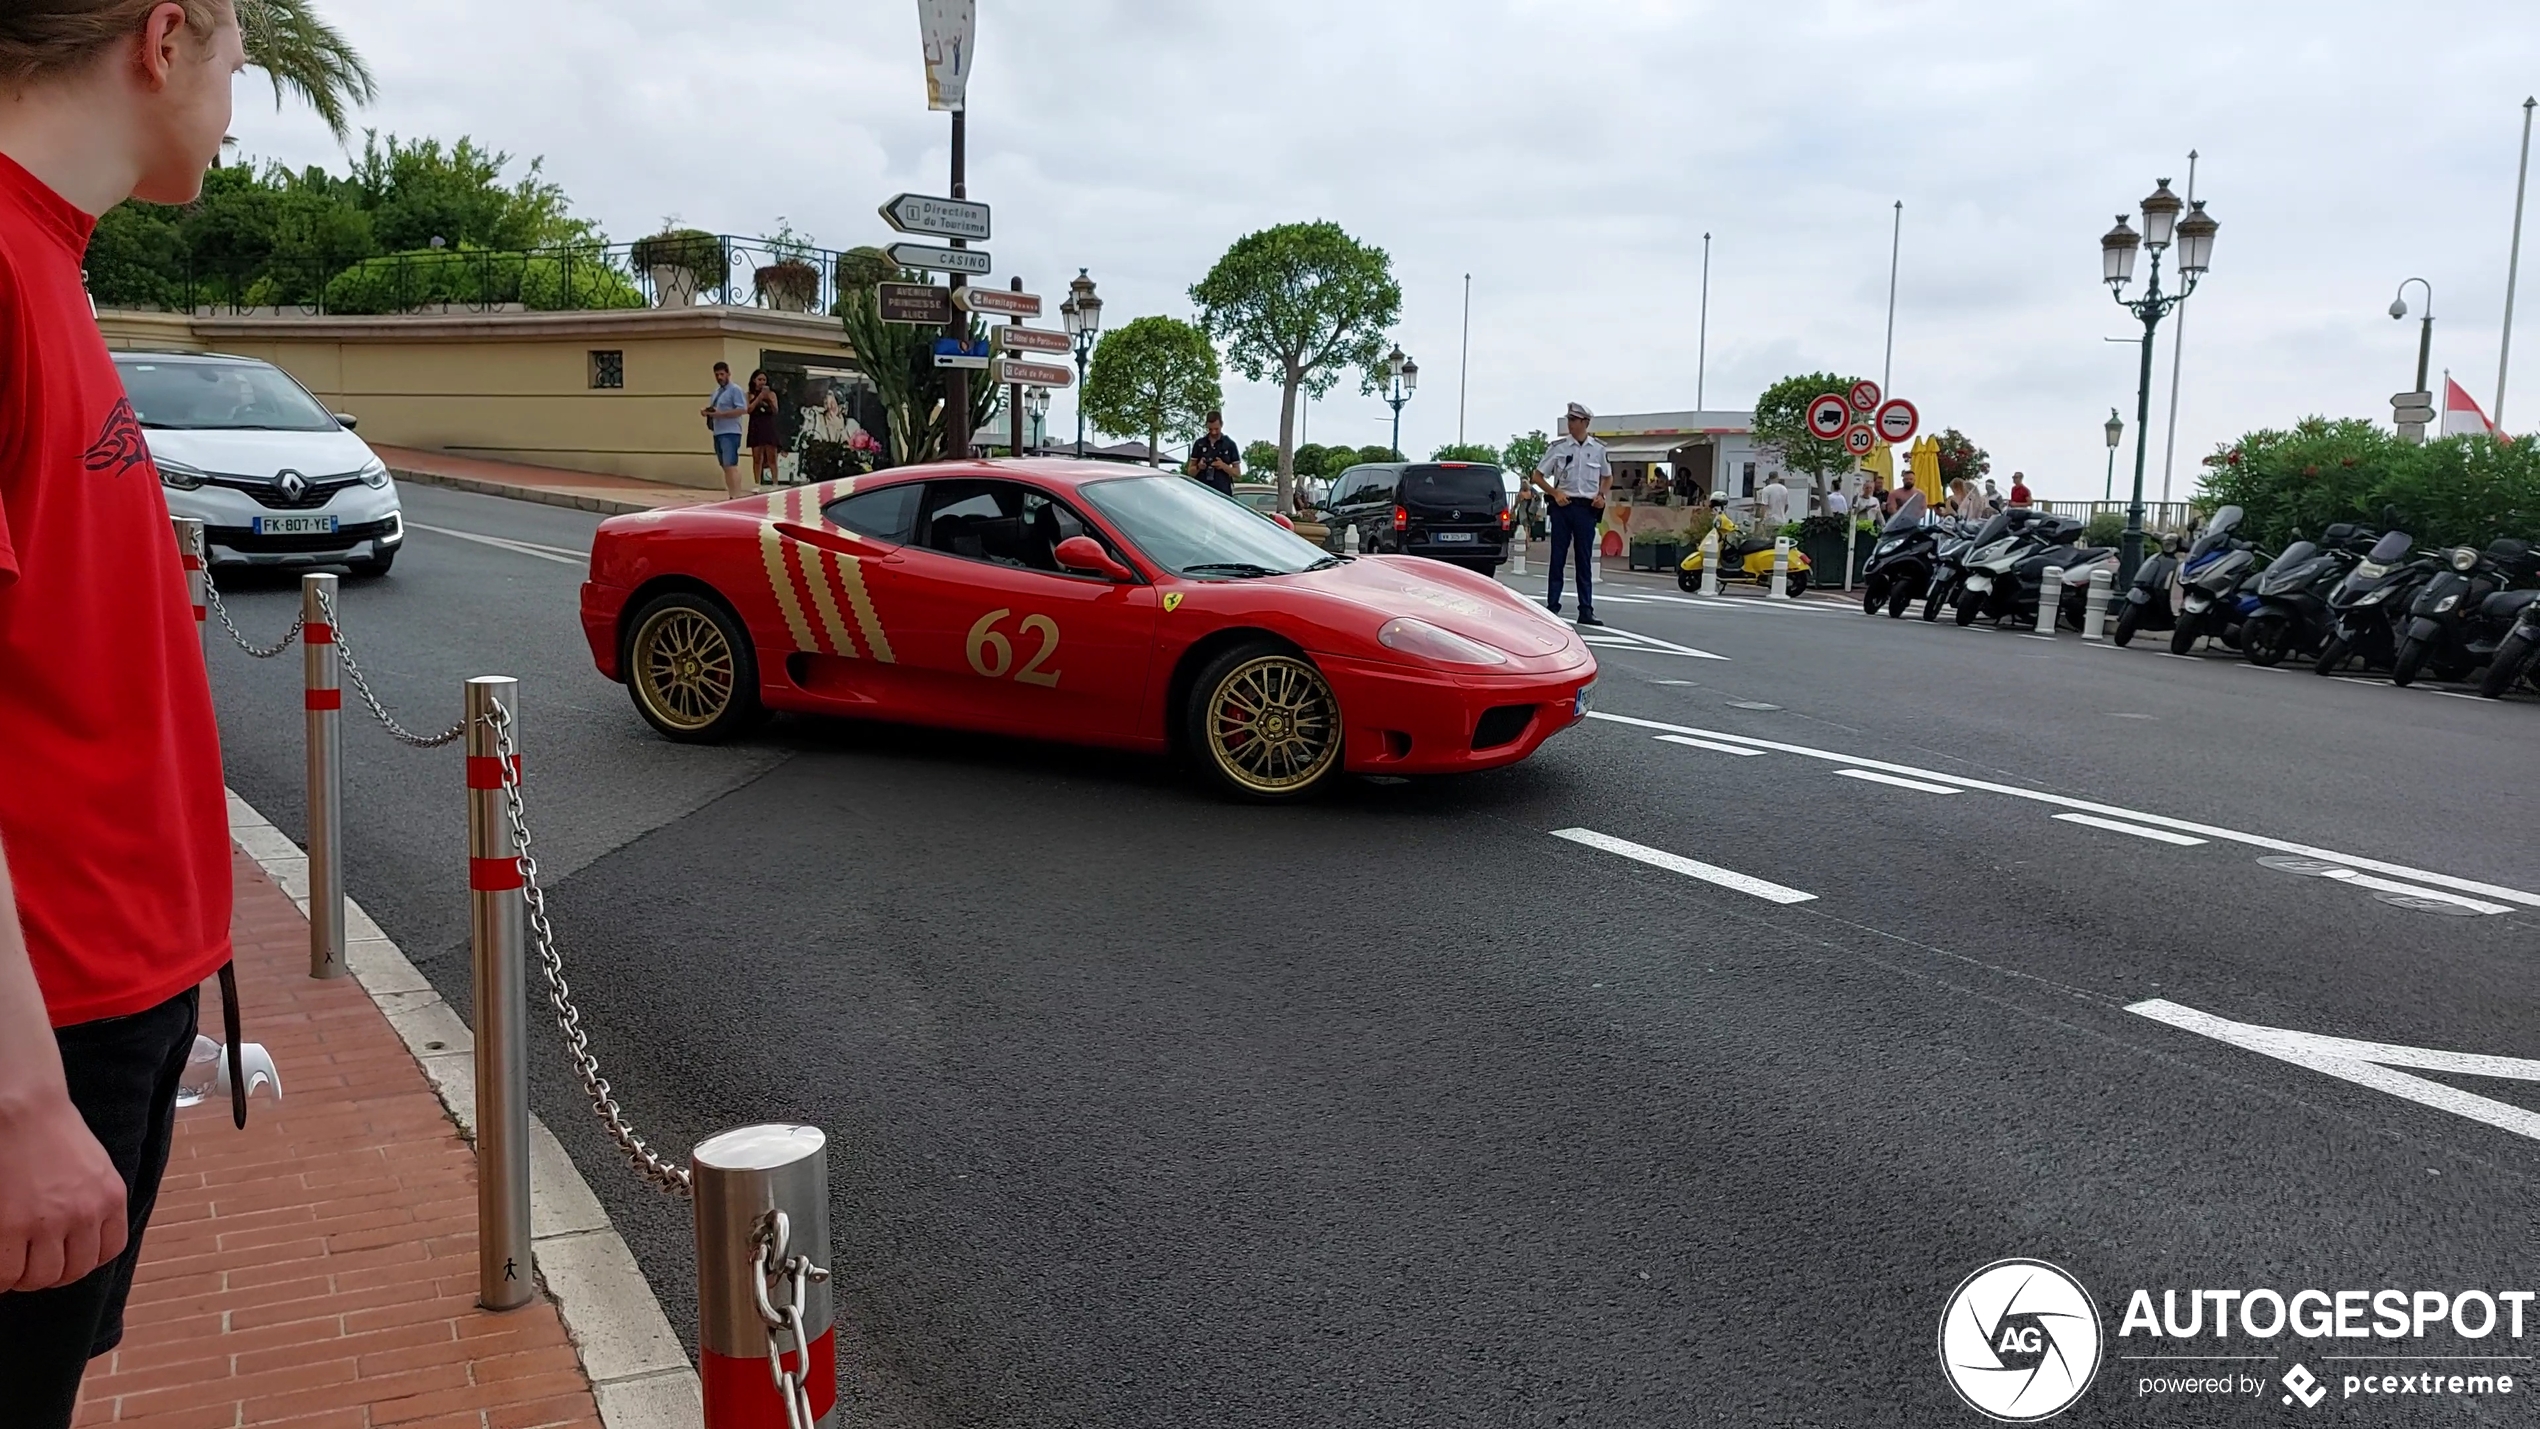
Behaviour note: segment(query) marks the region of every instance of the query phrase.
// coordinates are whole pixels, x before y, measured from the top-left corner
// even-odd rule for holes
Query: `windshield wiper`
[[[1338,556],[1327,556],[1303,569],[1309,572],[1327,569],[1342,564],[1342,558]]]
[[[1208,574],[1218,574],[1242,577],[1261,577],[1281,575],[1290,573],[1252,563],[1240,562],[1207,562],[1185,567],[1183,573],[1187,575]]]

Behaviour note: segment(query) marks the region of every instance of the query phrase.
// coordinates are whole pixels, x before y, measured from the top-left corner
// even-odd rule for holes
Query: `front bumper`
[[[1320,654],[1315,662],[1330,682],[1341,707],[1345,734],[1344,767],[1354,773],[1405,775],[1469,772],[1512,764],[1529,757],[1548,739],[1582,719],[1578,694],[1595,683],[1598,670],[1591,656],[1566,669],[1536,674],[1456,674]]]
[[[211,564],[277,567],[316,566],[382,559],[400,547],[404,534],[398,493],[393,482],[381,489],[355,485],[339,491],[323,505],[303,510],[278,510],[264,506],[243,491],[209,485],[189,491],[170,488],[164,491],[171,514],[204,521]],[[257,517],[333,516],[338,526],[333,533],[266,535],[255,530]]]

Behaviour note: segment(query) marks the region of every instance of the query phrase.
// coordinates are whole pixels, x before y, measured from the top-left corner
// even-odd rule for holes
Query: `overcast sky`
[[[982,0],[970,119],[970,195],[995,205],[997,282],[1017,274],[1054,303],[1079,266],[1100,282],[1109,325],[1150,312],[1190,316],[1187,290],[1237,235],[1278,222],[1326,218],[1390,252],[1406,298],[1399,340],[1423,368],[1402,441],[1417,454],[1457,437],[1463,275],[1473,276],[1467,437],[1493,443],[1553,420],[1573,398],[1608,413],[1695,406],[1702,233],[1712,233],[1707,406],[1742,409],[1773,379],[1816,368],[1879,375],[1894,202],[1905,204],[1892,388],[2057,496],[2099,493],[2108,408],[2123,407],[2132,462],[2137,347],[2102,341],[2139,332],[2099,285],[2098,236],[2165,176],[2184,192],[2189,149],[2201,152],[2196,189],[2222,224],[2212,275],[2189,307],[2177,461],[2179,495],[2217,441],[2314,412],[2381,419],[2413,374],[2416,328],[2385,315],[2398,282],[2423,275],[2437,293],[2434,363],[2493,404],[2522,99],[2540,86],[2540,32],[2528,0],[2235,0],[2124,6],[2048,0],[1391,0]],[[896,191],[944,192],[948,118],[925,107],[915,1],[325,0],[378,70],[384,94],[366,122],[533,155],[620,242],[670,216],[712,230],[755,235],[786,219],[827,247],[879,241],[875,205]],[[251,155],[340,163],[325,130],[296,108],[277,113],[251,74],[235,130]],[[2540,427],[2540,274],[2526,274],[2509,426]],[[1310,440],[1383,442],[1387,410],[1348,382],[1312,411]],[[1229,423],[1239,440],[1276,437],[1277,390],[1229,377]],[[2171,356],[2163,325],[2148,487],[2158,497]],[[1051,430],[1073,432],[1064,397]]]

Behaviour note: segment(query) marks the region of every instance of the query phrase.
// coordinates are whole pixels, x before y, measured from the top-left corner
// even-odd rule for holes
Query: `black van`
[[[1362,552],[1410,554],[1444,560],[1490,576],[1506,557],[1511,531],[1510,505],[1502,471],[1497,465],[1459,462],[1368,463],[1346,469],[1334,483],[1334,497],[1322,511],[1332,533],[1332,547],[1338,550],[1345,527],[1357,528]]]

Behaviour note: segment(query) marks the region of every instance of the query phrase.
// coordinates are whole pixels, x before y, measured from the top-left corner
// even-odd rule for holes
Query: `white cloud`
[[[2199,189],[2223,224],[2212,278],[2193,304],[2178,445],[2181,488],[2216,441],[2313,412],[2379,417],[2411,375],[2416,331],[2383,315],[2398,280],[2422,274],[2437,288],[2436,357],[2485,402],[2493,393],[2520,100],[2540,83],[2540,31],[2517,0],[2080,4],[2065,0],[1802,0],[1765,6],[1712,0],[1291,0],[1082,0],[1069,6],[983,0],[970,149],[971,195],[997,205],[999,269],[1054,297],[1080,265],[1100,280],[1111,318],[1189,311],[1185,290],[1242,231],[1281,221],[1327,217],[1392,252],[1407,295],[1400,340],[1424,367],[1403,439],[1416,452],[1455,437],[1461,275],[1475,275],[1468,434],[1481,441],[1544,425],[1573,397],[1607,411],[1693,405],[1701,233],[1715,233],[1707,389],[1713,406],[1738,406],[1787,370],[1878,370],[1892,202],[1906,203],[1893,384],[1937,425],[1958,425],[2052,495],[2097,494],[2108,406],[2133,419],[2136,348],[2101,342],[2130,328],[2097,285],[2097,235],[2198,147]],[[531,153],[618,239],[640,236],[669,213],[711,230],[765,232],[781,214],[834,247],[877,239],[873,207],[892,192],[942,190],[947,117],[924,111],[914,4],[706,6],[657,0],[332,0],[329,9],[379,67],[385,95],[367,122]],[[251,152],[309,163],[333,156],[323,129],[245,87],[238,131]],[[1315,440],[1383,441],[1385,408],[1345,383],[1311,418]],[[1272,436],[1276,391],[1237,384],[1228,406],[1238,437]],[[2527,330],[2515,425],[2540,423],[2540,337]],[[2153,426],[2167,410],[2165,342]]]

